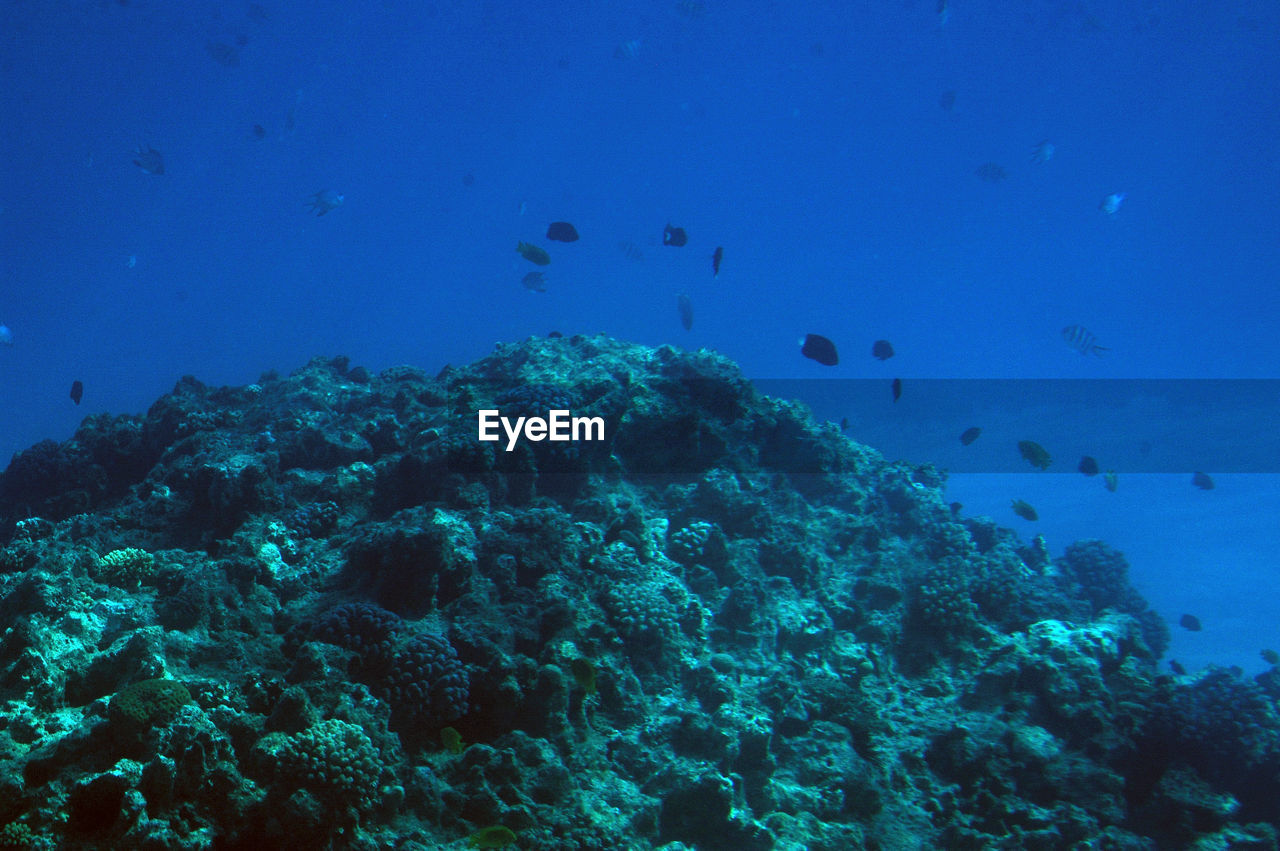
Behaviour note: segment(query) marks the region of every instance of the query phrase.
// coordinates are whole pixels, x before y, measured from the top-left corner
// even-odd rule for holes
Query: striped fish
[[[1103,352],[1108,350],[1108,347],[1098,345],[1096,336],[1087,329],[1080,325],[1071,325],[1062,329],[1061,336],[1067,345],[1082,355],[1099,355]]]

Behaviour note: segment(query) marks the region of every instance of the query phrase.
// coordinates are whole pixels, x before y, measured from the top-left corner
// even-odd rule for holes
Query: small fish
[[[252,134],[256,140],[262,140],[266,138],[267,132],[264,126],[260,124],[254,124],[251,129]]]
[[[1099,356],[1109,348],[1098,345],[1096,336],[1081,325],[1074,324],[1064,327],[1060,332],[1063,340],[1068,346],[1081,354],[1086,356],[1091,354]]]
[[[677,306],[681,324],[686,331],[691,330],[693,322],[693,307],[692,302],[689,296],[681,293],[678,297]]]
[[[522,286],[533,292],[542,293],[547,291],[544,272],[539,271],[533,271],[526,274],[521,280]]]
[[[1207,474],[1197,470],[1193,475],[1191,482],[1193,486],[1202,490],[1211,490],[1215,488],[1215,484],[1212,478]]]
[[[675,6],[677,12],[683,16],[690,19],[697,19],[703,16],[706,10],[705,4],[697,0],[678,0]]]
[[[680,227],[674,227],[669,223],[664,227],[663,238],[663,246],[681,247],[687,244],[687,235],[685,230]]]
[[[543,249],[535,245],[521,241],[517,245],[517,251],[522,257],[536,265],[542,266],[549,265],[551,261],[549,254]]]
[[[847,432],[850,427],[850,422],[848,417],[843,417],[840,422],[840,430],[843,432]]]
[[[471,187],[475,185],[476,181],[475,175],[471,172],[466,172],[461,179],[464,187]]]
[[[1118,476],[1114,470],[1108,470],[1104,475],[1104,482],[1106,489],[1110,492],[1116,492],[1118,485]]]
[[[589,659],[582,657],[575,657],[570,664],[570,669],[576,683],[589,695],[595,694],[597,690],[597,672],[596,667]]]
[[[74,404],[79,405],[83,397],[83,393],[84,389],[81,380],[74,380],[70,389],[70,398]]]
[[[1051,461],[1051,456],[1041,445],[1033,441],[1024,440],[1017,443],[1020,455],[1033,466],[1043,470],[1049,468]]]
[[[0,345],[9,346],[14,345],[14,338],[11,330],[7,326],[0,324]]]
[[[945,112],[951,112],[954,108],[957,96],[956,90],[946,90],[939,96],[939,105]]]
[[[470,847],[478,849],[489,849],[502,848],[516,843],[518,837],[511,829],[500,825],[496,825],[483,828],[473,833],[467,838],[467,842]]]
[[[902,380],[899,378],[894,378],[892,382],[891,389],[893,402],[896,403],[901,398],[902,392]]]
[[[971,444],[977,440],[981,433],[981,428],[975,426],[967,429],[960,435],[959,439],[962,445],[967,446]]]
[[[1198,617],[1192,614],[1184,613],[1179,620],[1179,625],[1188,631],[1197,632],[1202,631],[1202,625]]]
[[[1042,164],[1051,161],[1055,154],[1056,150],[1056,146],[1047,139],[1040,142],[1032,148],[1030,159],[1032,162]]]
[[[132,269],[136,267],[137,263],[137,255],[130,255],[127,259],[125,264],[127,269]]]
[[[1090,477],[1098,475],[1100,471],[1099,465],[1096,459],[1090,456],[1083,456],[1078,466],[1078,470],[1084,475]]]
[[[1109,216],[1113,216],[1118,212],[1126,197],[1125,193],[1113,193],[1104,197],[1099,205],[1099,210]]]
[[[1007,179],[1008,175],[1007,170],[998,164],[990,161],[979,166],[974,172],[982,181],[990,183],[997,183]]]
[[[440,729],[442,744],[447,752],[454,755],[461,754],[464,749],[462,737],[460,733],[453,726],[448,726]]]
[[[613,54],[616,59],[630,60],[635,58],[639,53],[642,43],[642,39],[632,39],[621,43],[616,46]]]
[[[635,243],[623,240],[618,243],[618,249],[627,259],[633,262],[643,262],[644,258],[644,253]]]
[[[345,201],[345,196],[332,190],[323,190],[314,194],[310,199],[305,202],[317,216],[323,216],[328,212],[342,206]]]
[[[1261,658],[1271,666],[1280,666],[1280,653],[1273,649],[1262,649],[1260,653]]]
[[[150,146],[144,148],[140,146],[135,150],[135,157],[132,163],[146,173],[154,175],[164,175],[165,169],[163,154]]]
[[[1170,669],[1176,676],[1184,676],[1188,673],[1183,665],[1175,659],[1170,659],[1168,663]]]
[[[802,355],[825,366],[836,366],[839,361],[836,345],[829,339],[823,336],[815,334],[807,334],[804,339],[800,350]]]
[[[579,235],[575,227],[570,222],[557,221],[550,224],[547,231],[546,237],[550,240],[562,242],[573,242],[579,240]]]
[[[890,341],[883,340],[876,340],[873,344],[871,352],[874,357],[883,361],[893,357],[895,353]]]
[[[1035,509],[1028,503],[1022,500],[1018,499],[1012,501],[1011,506],[1016,515],[1026,520],[1034,522],[1038,520],[1038,515]]]
[[[239,49],[223,42],[207,42],[205,48],[208,55],[217,63],[225,67],[237,67],[240,63]],[[247,40],[239,45],[244,46]]]
[[[718,245],[711,256],[713,271],[713,277],[719,278],[718,277],[723,257],[723,248]]]
[[[938,0],[936,7],[936,13],[938,17],[939,26],[944,26],[948,23],[950,15],[949,4],[949,0]]]

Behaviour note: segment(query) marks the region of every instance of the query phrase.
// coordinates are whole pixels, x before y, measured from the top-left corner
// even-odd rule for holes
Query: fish
[[[456,755],[462,753],[464,749],[463,739],[460,733],[453,726],[448,726],[441,729],[441,739],[443,747],[448,753]]]
[[[1280,653],[1273,649],[1264,649],[1260,651],[1260,655],[1263,660],[1273,667],[1280,666]]]
[[[627,259],[633,262],[642,262],[644,259],[644,253],[635,243],[624,240],[618,243],[618,249]]]
[[[967,446],[976,441],[980,435],[982,430],[980,427],[973,426],[962,432],[959,438],[962,445]]]
[[[953,110],[958,93],[954,90],[946,90],[939,96],[939,105],[944,111],[949,112]]]
[[[899,378],[894,378],[891,386],[892,398],[895,403],[901,398],[902,392],[902,380]]]
[[[690,19],[696,19],[702,17],[706,10],[705,4],[697,0],[678,0],[675,6],[677,12],[683,16]]]
[[[1108,470],[1104,475],[1104,482],[1106,489],[1110,492],[1116,492],[1118,485],[1118,476],[1114,470]]]
[[[546,236],[549,240],[564,242],[573,242],[579,240],[579,235],[575,227],[570,222],[557,221],[550,224],[547,231]]]
[[[1020,499],[1012,500],[1011,507],[1016,515],[1026,520],[1034,522],[1038,520],[1038,515],[1035,509],[1028,503]]]
[[[570,669],[575,681],[588,695],[595,694],[597,690],[597,668],[589,659],[582,657],[575,657],[570,664]]]
[[[1064,327],[1060,332],[1063,340],[1069,347],[1086,356],[1091,354],[1099,356],[1110,348],[1098,345],[1096,336],[1081,325],[1074,324]]]
[[[1090,477],[1098,475],[1100,471],[1099,465],[1096,459],[1090,456],[1083,456],[1078,466],[1078,470],[1083,474]]]
[[[997,183],[1007,179],[1008,175],[1007,170],[998,164],[990,161],[979,166],[974,172],[982,181],[990,183]]]
[[[69,395],[74,404],[79,405],[83,397],[83,383],[79,380],[74,380],[71,386]]]
[[[1212,478],[1207,474],[1197,470],[1193,475],[1191,482],[1193,486],[1202,490],[1211,490],[1215,488],[1215,484]]]
[[[1030,160],[1035,163],[1047,163],[1052,159],[1056,151],[1056,146],[1047,139],[1041,141],[1032,148]]]
[[[848,417],[843,417],[840,422],[840,430],[844,432],[848,431],[850,427],[850,422]]]
[[[874,357],[883,361],[888,359],[894,356],[894,350],[890,342],[886,340],[876,340],[873,344],[871,352]]]
[[[252,134],[256,140],[261,140],[265,139],[267,132],[264,126],[260,124],[254,124],[251,129]]]
[[[815,334],[806,334],[800,350],[802,355],[825,366],[836,366],[839,361],[836,345],[829,339],[823,336]]]
[[[627,60],[634,59],[639,53],[642,43],[642,39],[632,39],[621,43],[616,46],[614,52],[614,58]]]
[[[687,244],[687,235],[685,230],[680,227],[674,227],[669,223],[664,227],[663,238],[663,245],[667,245],[675,247],[681,247]]]
[[[689,296],[685,294],[679,294],[677,302],[677,306],[681,324],[686,331],[691,330],[693,322],[693,307],[692,302]]]
[[[1202,625],[1198,617],[1192,614],[1184,613],[1179,620],[1179,625],[1188,631],[1197,632],[1202,631]]]
[[[317,216],[323,216],[328,212],[341,206],[345,201],[345,196],[332,190],[321,190],[313,195],[306,203]]]
[[[1104,197],[1099,204],[1099,210],[1109,216],[1114,216],[1118,211],[1126,198],[1126,193],[1113,193]]]
[[[1168,663],[1170,669],[1176,676],[1185,676],[1187,672],[1185,667],[1175,659],[1170,659]]]
[[[546,292],[546,285],[544,273],[539,271],[533,271],[526,274],[521,280],[522,286],[533,292],[541,293]]]
[[[551,261],[549,254],[543,249],[535,245],[521,241],[518,242],[516,250],[525,259],[537,265],[542,266],[549,265]]]
[[[945,26],[949,20],[950,15],[949,0],[938,0],[936,7],[936,13],[938,17],[939,26]]]
[[[1020,455],[1033,466],[1043,470],[1049,468],[1051,461],[1051,456],[1040,444],[1029,440],[1024,440],[1017,443]]]
[[[225,67],[237,67],[240,63],[240,53],[239,48],[220,42],[207,42],[205,48],[208,55],[217,63]],[[247,44],[247,38],[240,46]]]
[[[721,246],[717,246],[711,257],[712,261],[713,277],[718,277],[723,257],[723,249]]]
[[[139,146],[135,151],[135,157],[132,163],[146,173],[154,175],[163,175],[165,171],[163,155],[151,146],[143,147]]]
[[[12,331],[7,326],[0,324],[0,345],[9,346],[14,345],[14,339]]]

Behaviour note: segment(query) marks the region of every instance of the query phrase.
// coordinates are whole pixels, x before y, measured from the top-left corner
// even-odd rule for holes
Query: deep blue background
[[[44,437],[67,438],[87,412],[141,412],[185,373],[214,384],[250,382],[268,368],[288,372],[315,355],[344,353],[369,368],[469,362],[499,342],[557,330],[714,349],[739,361],[749,376],[779,378],[1280,377],[1280,86],[1280,13],[1272,2],[952,2],[944,24],[934,2],[410,2],[3,2],[0,26],[0,318],[15,338],[0,354],[0,459]],[[1102,536],[1129,552],[1138,585],[1172,621],[1190,609],[1206,623],[1203,634],[1177,632],[1174,655],[1193,665],[1213,660],[1257,667],[1259,647],[1280,645],[1280,487],[1271,476],[1220,476],[1217,491],[1193,491],[1184,475],[1129,477],[1115,495],[1078,476],[956,477],[953,498],[1061,547],[1074,537]],[[524,290],[518,238],[550,248],[546,294]],[[796,341],[809,331],[836,339],[844,357],[834,370],[800,358]],[[1081,357],[1060,340],[1061,327],[1081,323],[1112,349],[1105,358]],[[320,219],[308,214],[304,199],[325,188],[346,194],[346,205]],[[139,144],[164,152],[167,174],[146,175],[130,162]],[[574,221],[583,240],[563,246],[541,238],[551,219]],[[1038,505],[1042,523],[1016,521],[1008,507],[1014,495]],[[215,62],[206,46],[242,42],[235,68]],[[680,328],[674,302],[689,293],[697,316],[691,333]],[[883,365],[868,355],[874,338],[892,339],[899,355]],[[660,246],[666,221],[688,228],[686,248]],[[987,161],[1004,166],[1009,178],[993,185],[974,174]],[[1046,138],[1057,147],[1051,162],[1031,162],[1032,147]],[[1128,194],[1115,217],[1097,210],[1110,192]],[[723,273],[712,279],[709,254],[724,245]],[[81,408],[66,397],[73,378],[86,385]]]

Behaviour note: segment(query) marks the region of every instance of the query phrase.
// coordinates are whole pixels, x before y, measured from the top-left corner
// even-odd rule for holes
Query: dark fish
[[[1047,469],[1051,462],[1051,456],[1044,447],[1033,441],[1025,440],[1018,442],[1018,448],[1021,456],[1025,459],[1033,466],[1042,470]]]
[[[634,243],[626,240],[618,242],[618,248],[627,259],[633,262],[642,262],[644,259],[644,252]]]
[[[546,292],[546,286],[544,273],[539,271],[533,271],[526,274],[522,279],[522,286],[531,291],[541,293]]]
[[[878,340],[873,343],[871,352],[874,357],[883,361],[893,357],[895,353],[893,348],[890,342],[886,340]]]
[[[1101,355],[1107,348],[1097,344],[1097,338],[1083,326],[1077,325],[1072,325],[1062,328],[1061,335],[1064,341],[1068,346],[1077,351],[1082,355]]]
[[[1196,615],[1185,613],[1179,618],[1179,625],[1188,631],[1197,632],[1202,630],[1202,624]]]
[[[956,101],[957,93],[955,90],[948,90],[943,92],[939,98],[939,105],[944,111],[951,112],[953,109]]]
[[[718,277],[723,256],[723,248],[718,246],[714,251],[712,255],[713,277]]]
[[[1185,676],[1187,672],[1185,668],[1181,663],[1174,659],[1170,659],[1168,663],[1170,670],[1176,675],[1181,676]]]
[[[549,339],[559,339],[563,338],[563,334],[559,331],[553,330],[547,334]]]
[[[476,181],[475,175],[471,172],[466,172],[462,178],[462,182],[465,187],[470,187],[474,185]]]
[[[1264,649],[1260,651],[1261,658],[1271,666],[1280,666],[1280,653],[1273,649]]]
[[[579,235],[574,226],[570,223],[561,221],[550,223],[546,236],[550,240],[562,242],[573,242],[579,240]]]
[[[902,382],[900,378],[894,378],[891,386],[893,402],[897,402],[901,398],[902,392]]]
[[[265,128],[260,124],[254,124],[252,128],[252,133],[255,139],[261,140],[266,138],[267,132]]]
[[[801,348],[801,354],[805,357],[816,361],[824,366],[836,366],[839,361],[836,346],[830,339],[816,334],[807,334]]]
[[[663,245],[667,245],[677,247],[681,247],[687,244],[687,235],[685,229],[678,227],[674,227],[669,223],[664,227],[663,238]]]
[[[144,150],[140,145],[135,152],[136,156],[132,163],[148,174],[163,175],[165,171],[163,156],[160,152],[149,146]]]
[[[517,246],[517,251],[523,257],[536,265],[544,266],[549,264],[551,261],[549,254],[543,249],[535,245],[520,241]]]
[[[979,166],[974,172],[983,182],[997,183],[1008,178],[1008,171],[998,164],[992,162],[988,162]]]
[[[848,417],[843,417],[840,423],[840,428],[842,432],[848,431],[850,427],[850,423]]]
[[[1016,515],[1026,520],[1034,522],[1038,520],[1038,515],[1034,508],[1028,503],[1019,499],[1012,501],[1011,505],[1013,510]]]
[[[693,307],[692,302],[689,296],[681,293],[678,297],[677,306],[681,324],[685,330],[691,330],[693,322]]]
[[[1212,478],[1208,474],[1198,471],[1193,474],[1191,482],[1193,486],[1203,490],[1211,490],[1215,488],[1215,484]]]
[[[981,433],[981,428],[976,426],[966,429],[960,436],[960,441],[964,446],[968,446],[977,440]]]
[[[1090,456],[1083,456],[1078,466],[1078,470],[1083,474],[1090,477],[1098,475],[1100,471],[1099,465],[1096,459]]]
[[[240,62],[239,49],[223,42],[207,42],[205,46],[206,51],[213,60],[224,67],[237,67]]]
[[[70,389],[70,398],[76,405],[80,404],[83,397],[83,383],[79,380],[74,380]]]
[[[1116,492],[1118,485],[1118,477],[1114,470],[1109,470],[1104,475],[1104,482],[1106,489],[1110,492]]]

